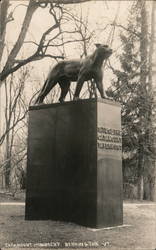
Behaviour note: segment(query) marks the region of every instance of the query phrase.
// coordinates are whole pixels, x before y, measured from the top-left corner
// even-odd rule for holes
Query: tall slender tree
[[[156,28],[155,24],[156,20],[156,1],[152,1],[151,21],[150,32],[151,33],[150,37],[149,56],[149,89],[148,91],[150,92],[153,99],[152,111],[150,115],[151,121],[151,125],[152,129],[150,134],[149,132],[149,136],[148,139],[150,144],[152,144],[153,152],[155,156],[156,154],[156,64],[155,60],[156,52]],[[151,200],[156,201],[156,161],[155,157],[151,159],[149,159],[149,163],[151,167],[150,190],[151,190]]]
[[[123,105],[122,112],[123,140],[123,148],[125,159],[124,169],[125,181],[137,185],[138,189],[138,199],[151,199],[150,194],[147,194],[145,187],[145,180],[150,171],[149,172],[150,167],[148,163],[149,157],[153,157],[152,145],[149,140],[149,136],[152,130],[151,123],[152,97],[149,88],[149,84],[148,77],[149,73],[148,60],[148,43],[149,39],[148,34],[148,25],[146,7],[146,1],[138,1],[133,4],[129,14],[128,25],[121,34],[121,40],[123,47],[123,52],[121,56],[120,55],[121,70],[113,70],[117,77],[117,80],[112,83],[115,89],[114,95],[115,99],[121,101]],[[131,174],[127,176],[128,170]]]

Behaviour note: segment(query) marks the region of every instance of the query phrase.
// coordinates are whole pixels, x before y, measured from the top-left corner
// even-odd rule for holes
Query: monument
[[[120,225],[123,223],[122,190],[122,150],[121,127],[121,109],[120,104],[104,98],[106,97],[103,87],[103,76],[102,67],[103,61],[112,54],[112,50],[106,45],[96,44],[96,50],[89,56],[83,59],[59,62],[51,71],[39,95],[36,100],[36,104],[40,105],[30,107],[29,114],[28,143],[27,180],[25,219],[36,220],[48,219],[74,222],[89,227],[97,228]],[[94,79],[102,99],[92,99],[78,100],[81,89],[84,81]],[[61,89],[60,103],[45,105],[41,104],[46,96],[57,83],[60,85]],[[74,101],[64,103],[64,99],[69,89],[70,81],[77,81],[74,97]]]
[[[29,114],[28,149],[27,179],[26,204],[25,218],[29,220],[40,220],[49,219],[62,221],[73,222],[85,226],[95,228],[99,228],[119,225],[123,224],[122,180],[122,150],[121,127],[121,109],[120,104],[108,99],[87,99],[83,100],[73,101],[63,103],[47,104],[30,107]]]

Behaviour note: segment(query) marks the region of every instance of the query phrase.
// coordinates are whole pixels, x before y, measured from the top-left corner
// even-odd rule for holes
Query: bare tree
[[[53,41],[60,36],[60,30],[59,28],[62,22],[69,19],[68,13],[63,5],[69,4],[86,2],[88,0],[52,0],[54,1],[48,0],[29,0],[26,13],[23,22],[19,35],[13,47],[10,52],[6,62],[0,74],[0,80],[2,81],[6,79],[9,75],[16,71],[21,67],[33,61],[39,60],[46,57],[50,57],[54,59],[63,58],[59,55],[52,55],[47,52],[48,46],[54,47]],[[18,58],[19,53],[22,47],[26,37],[33,15],[38,8],[44,8],[48,6],[49,4],[49,12],[53,20],[53,25],[48,28],[42,35],[38,44],[32,41],[30,42],[36,45],[36,51],[30,56],[22,60]],[[1,59],[5,48],[6,28],[8,23],[14,19],[14,11],[10,12],[9,11],[10,0],[2,0],[0,7],[0,14],[1,12],[0,20],[1,26],[0,33],[1,37],[0,44],[0,61]],[[47,42],[47,36],[50,35],[51,37]],[[57,45],[61,47],[61,44]],[[56,31],[58,31],[57,33],[56,35]]]
[[[28,68],[22,68],[20,71],[20,76],[17,80],[13,74],[8,78],[7,82],[4,80],[3,97],[4,107],[4,115],[3,113],[0,115],[4,116],[3,123],[3,132],[0,138],[0,143],[4,153],[3,160],[0,164],[1,173],[3,173],[5,177],[5,184],[8,188],[10,184],[10,176],[13,165],[15,166],[16,158],[20,156],[22,160],[26,152],[26,143],[20,143],[19,151],[17,154],[17,145],[14,140],[21,134],[23,138],[25,130],[25,140],[26,138],[26,127],[23,121],[28,118],[26,117],[28,110],[28,102],[27,105],[24,95],[24,91],[25,83],[29,76],[29,72]],[[16,150],[16,155],[15,153]]]

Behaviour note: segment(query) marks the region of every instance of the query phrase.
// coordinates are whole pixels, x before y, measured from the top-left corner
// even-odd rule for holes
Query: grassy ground
[[[58,247],[63,249],[66,245],[69,250],[73,248],[72,244],[74,243],[79,249],[83,246],[85,248],[90,248],[97,247],[103,249],[108,249],[115,250],[124,249],[128,250],[135,249],[156,249],[156,204],[151,202],[145,202],[141,203],[135,202],[124,202],[124,227],[119,227],[108,229],[96,230],[92,230],[75,224],[52,221],[24,221],[24,214],[25,210],[24,203],[17,203],[24,199],[21,195],[20,198],[15,197],[16,201],[11,196],[7,200],[1,193],[0,198],[0,248],[7,247],[19,249],[26,247],[26,249],[46,249],[49,244],[50,249]],[[10,201],[15,202],[10,205]],[[9,201],[9,204],[3,203]]]

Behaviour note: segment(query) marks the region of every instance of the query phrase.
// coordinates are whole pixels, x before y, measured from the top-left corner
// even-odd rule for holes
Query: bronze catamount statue
[[[110,49],[107,45],[97,44],[96,45],[96,49],[93,54],[92,54],[84,59],[76,60],[62,61],[60,62],[55,66],[54,67],[49,74],[47,79],[35,103],[42,103],[44,99],[50,91],[57,83],[60,85],[61,89],[61,95],[59,99],[60,102],[63,102],[66,96],[70,86],[70,82],[73,81],[73,82],[77,81],[77,84],[74,96],[74,100],[78,100],[80,92],[82,88],[84,81],[94,79],[98,89],[102,98],[106,98],[102,83],[103,77],[102,67],[103,61],[109,57],[112,53],[112,49]]]

